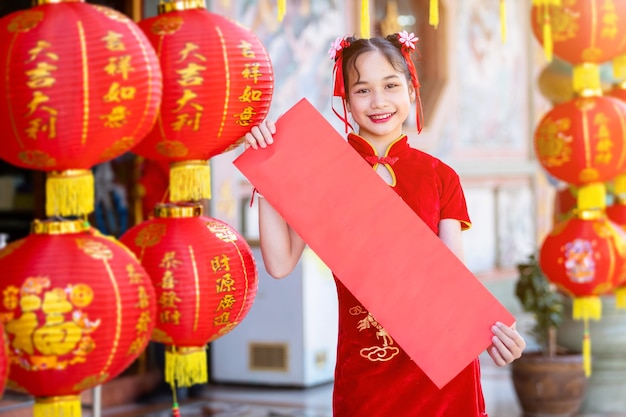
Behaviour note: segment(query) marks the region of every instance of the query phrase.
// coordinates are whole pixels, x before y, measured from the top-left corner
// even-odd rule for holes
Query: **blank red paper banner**
[[[467,366],[491,344],[491,327],[497,320],[511,326],[515,319],[459,260],[306,99],[302,99],[278,120],[274,144],[264,149],[256,150],[248,149],[234,161],[235,165],[318,255],[352,293],[376,318],[407,353],[437,386],[442,387]]]

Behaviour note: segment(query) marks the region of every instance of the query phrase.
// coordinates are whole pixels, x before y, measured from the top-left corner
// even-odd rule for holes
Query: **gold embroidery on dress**
[[[360,349],[360,355],[364,358],[372,362],[379,361],[389,361],[399,353],[399,348],[394,346],[394,341],[387,331],[378,323],[374,316],[367,311],[361,306],[356,306],[349,309],[350,314],[355,316],[364,314],[367,316],[363,319],[359,320],[357,327],[359,331],[371,329],[376,332],[376,338],[383,344],[379,346],[372,346]]]

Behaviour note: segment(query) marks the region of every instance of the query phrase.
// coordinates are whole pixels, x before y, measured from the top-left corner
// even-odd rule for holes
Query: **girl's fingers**
[[[501,355],[497,348],[496,349],[495,345],[491,345],[487,350],[488,353],[494,363],[498,366],[503,366],[507,364],[505,360]]]
[[[266,121],[254,127],[245,135],[245,141],[248,145],[254,149],[265,148],[269,145],[273,143],[273,135],[276,131],[275,123],[271,121]]]
[[[268,127],[272,135],[276,133],[276,129],[274,121],[269,120],[267,121],[266,122]]]
[[[264,143],[268,145],[273,143],[272,131],[268,125],[268,122],[264,122],[266,123],[263,123],[258,126],[260,133],[262,136]]]
[[[524,340],[514,328],[514,326],[510,328],[499,322],[491,328],[494,335],[492,338],[492,345],[488,350],[491,357],[498,366],[502,366],[511,362],[520,357],[526,345]]]

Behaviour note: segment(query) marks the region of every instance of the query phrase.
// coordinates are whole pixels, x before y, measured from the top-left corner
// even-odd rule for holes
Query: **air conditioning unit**
[[[232,331],[211,343],[209,350],[211,362],[211,382],[220,383],[307,387],[332,382],[336,358],[337,334],[337,297],[335,284],[331,272],[313,251],[307,247],[293,272],[283,279],[277,280],[268,275],[263,265],[260,250],[257,246],[253,250],[259,271],[259,289],[253,305],[244,320]]]

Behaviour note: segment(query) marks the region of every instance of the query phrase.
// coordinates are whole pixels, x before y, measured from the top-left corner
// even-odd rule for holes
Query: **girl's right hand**
[[[269,120],[265,120],[265,121],[258,125],[252,128],[250,132],[245,135],[245,143],[254,149],[265,148],[273,143],[273,136],[276,132],[275,122]]]

